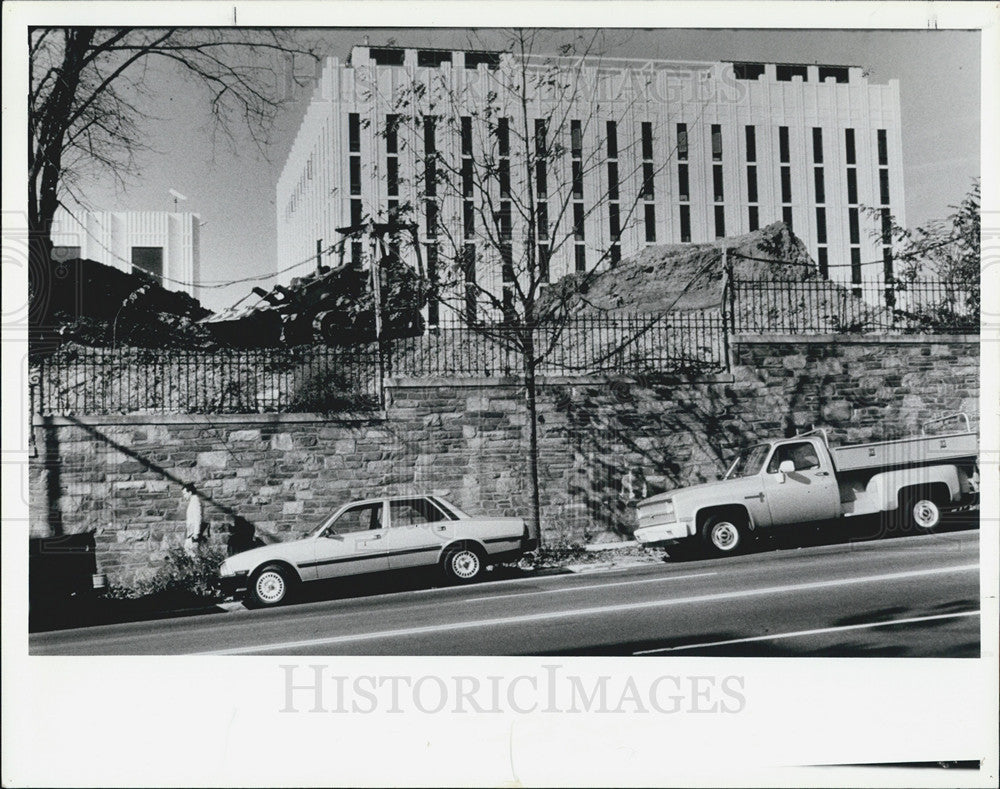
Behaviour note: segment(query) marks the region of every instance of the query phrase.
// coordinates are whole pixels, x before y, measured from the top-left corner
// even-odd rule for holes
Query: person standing
[[[186,502],[186,533],[184,545],[184,550],[187,555],[192,557],[196,555],[205,537],[205,526],[203,520],[202,502],[193,485],[185,485],[184,494]]]

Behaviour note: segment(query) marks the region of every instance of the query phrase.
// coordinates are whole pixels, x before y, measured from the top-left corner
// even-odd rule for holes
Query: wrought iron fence
[[[354,346],[219,350],[65,347],[33,365],[35,412],[43,414],[331,412],[380,407],[384,377],[521,377],[525,339],[516,328],[500,325],[474,327],[446,323],[420,336]],[[979,323],[978,291],[937,282],[839,284],[819,279],[803,281],[734,281],[720,309],[662,314],[580,315],[558,325],[535,327],[530,336],[538,376],[568,376],[599,373],[636,374],[706,373],[726,370],[729,333],[918,333],[977,332]]]
[[[808,334],[825,333],[978,333],[980,317],[978,287],[937,281],[897,282],[872,281],[846,284],[816,279],[803,281],[776,281],[772,280],[734,281],[727,309],[731,311],[734,331],[745,333],[769,333],[774,332]]]
[[[66,346],[53,355],[38,361],[33,370],[35,411],[42,414],[193,413],[328,412],[377,408],[381,402],[381,383],[377,345],[346,347],[307,346],[279,349],[231,349],[209,350],[122,348],[116,349]]]
[[[463,377],[520,376],[524,371],[523,359],[530,342],[536,362],[535,373],[540,376],[564,376],[601,373],[672,373],[722,370],[726,364],[725,336],[722,315],[717,311],[658,315],[580,315],[560,324],[533,327],[529,337],[526,330],[502,325],[467,326],[460,324],[443,324],[419,337],[394,340],[386,347],[385,370],[387,374],[406,377],[439,376]]]

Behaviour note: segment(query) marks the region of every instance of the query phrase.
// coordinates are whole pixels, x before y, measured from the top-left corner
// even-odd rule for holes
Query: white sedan
[[[292,541],[263,546],[229,557],[219,568],[224,589],[232,593],[246,592],[246,603],[259,607],[274,606],[286,601],[295,586],[301,583],[362,574],[396,571],[437,565],[448,580],[465,583],[476,579],[488,565],[516,560],[538,546],[537,536],[532,536],[525,521],[519,518],[473,518],[440,497],[410,495],[356,501],[343,506],[306,537]]]

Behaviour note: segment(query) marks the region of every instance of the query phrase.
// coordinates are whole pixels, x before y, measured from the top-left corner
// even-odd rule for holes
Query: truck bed
[[[954,434],[922,436],[898,440],[834,447],[830,448],[837,471],[841,472],[919,464],[944,463],[975,458],[978,454],[978,435],[972,431]]]

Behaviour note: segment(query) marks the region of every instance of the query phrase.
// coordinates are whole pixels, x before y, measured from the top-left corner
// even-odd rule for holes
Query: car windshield
[[[729,469],[724,478],[729,479],[751,476],[757,474],[763,465],[770,448],[768,443],[751,447],[741,452]]]

